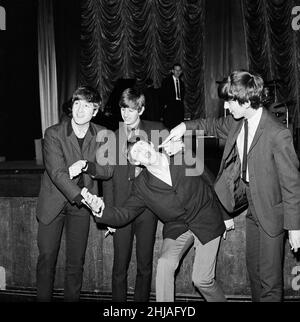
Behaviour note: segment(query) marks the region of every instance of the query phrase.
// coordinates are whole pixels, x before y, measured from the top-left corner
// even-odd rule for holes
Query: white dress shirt
[[[147,170],[153,175],[170,186],[172,187],[171,173],[170,172],[169,161],[166,155],[162,153],[160,153],[159,156],[160,160],[159,161],[159,165],[160,163],[161,167],[147,167]]]
[[[176,100],[181,100],[180,86],[180,82],[179,79],[178,79],[173,75],[172,75],[174,83],[176,96]],[[178,80],[178,87],[179,93],[177,92],[177,88],[176,83]]]
[[[248,119],[248,141],[247,152],[248,152],[251,145],[257,129],[261,118],[262,112],[262,108],[260,107],[252,117]],[[237,142],[237,146],[240,159],[242,164],[243,157],[244,143],[244,125],[243,125],[239,134],[238,133]],[[246,180],[249,181],[248,163],[247,162]]]

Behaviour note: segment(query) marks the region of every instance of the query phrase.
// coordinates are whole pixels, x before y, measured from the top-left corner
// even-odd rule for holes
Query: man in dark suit
[[[156,280],[156,298],[157,302],[174,301],[174,275],[180,261],[190,246],[194,245],[195,251],[195,257],[193,266],[192,279],[194,284],[207,301],[226,301],[222,290],[215,279],[215,270],[216,258],[220,240],[220,236],[224,233],[225,227],[218,201],[212,188],[200,173],[195,170],[194,175],[188,175],[184,160],[173,157],[169,160],[166,154],[157,152],[152,143],[141,140],[129,146],[128,157],[131,162],[137,165],[142,165],[146,168],[134,181],[130,196],[122,206],[114,207],[104,206],[99,199],[95,200],[87,198],[88,202],[95,203],[105,211],[96,214],[96,221],[112,225],[124,225],[139,216],[147,209],[152,210],[164,224],[163,233],[163,243],[160,256],[158,260]],[[233,220],[226,216],[226,226],[230,229]],[[167,152],[171,154],[170,148]]]
[[[220,97],[225,99],[225,108],[229,110],[233,117],[214,119],[199,119],[183,123],[172,129],[170,135],[163,144],[164,146],[173,140],[177,140],[188,130],[203,130],[209,135],[213,135],[226,140],[226,143],[218,175],[215,184],[215,190],[220,200],[227,210],[231,212],[248,204],[248,211],[246,217],[246,259],[253,301],[281,301],[283,288],[283,272],[284,230],[289,231],[289,240],[292,250],[297,251],[300,246],[300,185],[299,162],[293,146],[292,137],[289,129],[275,119],[261,104],[261,95],[263,88],[263,81],[261,77],[245,71],[235,71],[221,84],[219,89]]]
[[[72,118],[66,119],[62,122],[46,129],[43,148],[45,169],[37,205],[38,233],[37,238],[39,253],[37,265],[37,301],[50,301],[55,277],[55,267],[60,246],[63,227],[65,226],[66,240],[66,259],[64,295],[66,301],[78,301],[81,289],[84,260],[88,237],[90,221],[90,212],[84,204],[84,199],[81,194],[83,188],[87,189],[93,195],[98,195],[98,183],[96,179],[108,179],[112,174],[111,166],[99,166],[96,161],[96,152],[102,141],[102,137],[107,135],[104,127],[89,122],[97,114],[101,101],[100,94],[94,89],[86,86],[77,88],[72,97]]]
[[[172,72],[167,78],[163,80],[161,88],[161,92],[164,108],[163,113],[163,117],[164,123],[168,129],[170,129],[182,122],[184,119],[184,104],[185,90],[185,86],[181,78],[182,72],[182,68],[179,63],[175,63],[172,68]]]
[[[136,249],[137,271],[134,294],[134,301],[145,302],[149,300],[151,288],[153,253],[157,224],[157,218],[148,208],[141,215],[129,224],[123,227],[118,228],[113,235],[114,256],[112,278],[112,301],[122,302],[126,301],[127,295],[127,273],[131,258],[134,238],[136,236]],[[121,95],[119,104],[123,121],[115,133],[117,150],[116,153],[117,158],[127,147],[127,141],[133,136],[139,135],[150,139],[152,134],[163,134],[165,139],[169,132],[166,129],[164,134],[160,131],[164,129],[163,123],[157,122],[153,122],[139,119],[145,110],[145,98],[141,91],[135,88],[127,88]],[[106,204],[110,206],[122,206],[127,199],[131,192],[133,181],[142,169],[127,162],[126,156],[124,156],[124,162],[119,158],[115,164],[113,177],[109,180],[103,182],[103,195]]]

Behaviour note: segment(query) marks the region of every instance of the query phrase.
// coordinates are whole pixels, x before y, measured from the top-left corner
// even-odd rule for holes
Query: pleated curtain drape
[[[296,132],[299,128],[300,120],[299,108],[300,94],[300,33],[296,31],[292,28],[292,21],[293,17],[292,12],[293,7],[300,4],[298,0],[244,0],[246,29],[247,33],[247,43],[250,69],[262,75],[265,81],[277,80],[276,88],[278,101],[288,103],[290,121],[293,125],[295,137],[300,143],[299,136]]]
[[[58,122],[59,119],[58,108],[57,83],[55,43],[52,0],[39,0],[38,5],[38,58],[39,80],[40,102],[42,133],[44,136],[45,129],[50,126]]]
[[[64,10],[75,17],[72,23],[67,19],[63,23],[70,24],[68,34],[74,29],[79,35],[74,35],[74,45],[80,35],[80,42],[70,50],[68,43],[67,50],[61,50],[64,40],[60,41],[61,58],[58,73],[67,65],[73,52],[72,66],[65,68],[65,77],[61,77],[61,87],[68,86],[65,92],[71,93],[70,84],[88,84],[98,89],[105,105],[118,79],[123,78],[135,78],[140,86],[144,86],[147,78],[152,78],[156,88],[160,87],[163,78],[167,76],[174,62],[181,62],[183,69],[183,77],[186,87],[186,116],[191,118],[223,115],[223,111],[216,92],[217,86],[216,81],[220,80],[235,69],[249,69],[262,75],[265,81],[277,79],[281,81],[277,88],[278,101],[289,102],[290,121],[294,124],[294,128],[299,129],[300,73],[300,33],[292,29],[292,8],[300,3],[296,0],[228,0],[224,1],[214,0],[149,0],[145,1],[131,0],[81,0],[76,10],[70,5]],[[40,0],[38,9],[44,14],[39,17],[39,52],[42,122],[44,127],[57,121],[57,90],[55,86],[55,52],[53,36],[51,0]],[[80,27],[71,28],[75,21],[80,20]],[[72,79],[68,83],[68,74]],[[68,39],[66,33],[63,39]]]
[[[243,0],[228,0],[224,1],[216,0],[207,0],[205,14],[205,29],[204,54],[205,58],[204,63],[205,107],[207,111],[203,111],[201,116],[212,117],[218,117],[224,115],[223,101],[219,99],[217,91],[218,85],[215,81],[220,81],[234,70],[241,69],[248,69],[248,63],[245,28],[244,23]]]
[[[175,62],[182,63],[183,77],[186,87],[186,116],[194,118],[204,106],[203,49],[205,0],[180,0],[176,1],[164,0],[150,0],[146,1],[130,0],[83,0],[82,4],[81,55],[80,81],[88,83],[98,88],[105,104],[117,80],[121,78],[135,78],[138,85],[143,86],[147,78],[152,78],[155,88],[160,87],[163,78],[167,76]]]

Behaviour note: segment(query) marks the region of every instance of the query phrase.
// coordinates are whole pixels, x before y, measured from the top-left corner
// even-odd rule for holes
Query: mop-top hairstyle
[[[127,108],[128,106],[128,102],[130,101],[134,103],[135,105],[135,109],[139,112],[141,111],[144,106],[145,108],[145,97],[141,90],[135,87],[131,88],[128,88],[123,91],[120,98],[119,103],[120,108]]]
[[[90,103],[93,103],[95,109],[97,109],[100,107],[101,103],[101,97],[97,90],[92,87],[88,86],[79,86],[74,92],[72,98],[72,103],[73,103],[77,100],[84,100]]]
[[[251,74],[250,72],[239,70],[240,71],[235,71],[220,83],[218,89],[218,94],[220,98],[226,101],[231,101],[229,100],[237,101],[241,105],[247,102],[250,102],[252,108],[256,109],[260,107],[262,103],[262,95],[264,83],[262,77],[256,74]]]

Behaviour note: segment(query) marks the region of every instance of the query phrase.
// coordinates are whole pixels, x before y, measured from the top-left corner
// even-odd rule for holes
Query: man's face
[[[172,71],[172,72],[174,76],[174,77],[179,79],[182,73],[182,68],[179,66],[175,66],[173,70]]]
[[[93,103],[85,101],[86,100],[77,100],[73,102],[72,111],[72,117],[75,123],[79,125],[84,125],[90,122],[92,118],[92,117],[96,115],[98,111],[99,110],[95,108]]]
[[[130,101],[126,101],[126,107],[121,107],[121,115],[123,120],[126,125],[130,127],[134,127],[139,121],[140,119],[140,115],[143,113],[143,109],[139,111],[138,112],[138,108],[134,102]]]
[[[249,104],[246,103],[241,105],[238,101],[234,100],[229,100],[231,101],[225,101],[224,104],[224,109],[228,109],[235,119],[239,119],[245,117],[247,108]]]
[[[131,157],[137,164],[140,164],[146,166],[153,165],[156,163],[157,159],[157,153],[154,148],[153,145],[147,142],[143,141],[137,141],[139,142],[135,143],[130,151]]]

